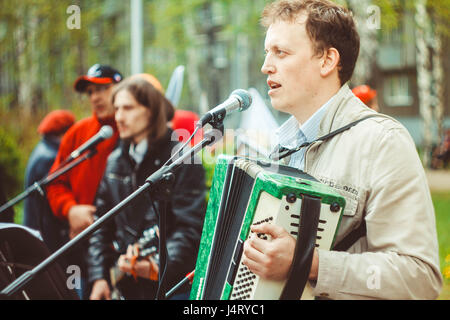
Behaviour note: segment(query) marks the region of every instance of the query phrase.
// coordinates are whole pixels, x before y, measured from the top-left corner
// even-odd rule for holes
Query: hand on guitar
[[[111,300],[111,294],[109,286],[106,280],[102,279],[94,282],[90,297],[89,299],[92,300]]]
[[[120,271],[132,274],[135,278],[139,277],[156,281],[158,280],[158,276],[159,268],[157,263],[153,260],[151,256],[144,259],[138,259],[139,256],[138,247],[136,244],[128,247],[126,254],[119,257],[118,264]]]
[[[292,264],[296,241],[285,229],[275,225],[264,223],[266,224],[255,225],[251,227],[252,235],[244,244],[243,259],[243,263],[254,273],[264,279],[278,281],[286,279]],[[315,249],[309,280],[316,280],[318,272],[318,253]],[[260,239],[256,234],[265,234],[271,237],[271,241]]]

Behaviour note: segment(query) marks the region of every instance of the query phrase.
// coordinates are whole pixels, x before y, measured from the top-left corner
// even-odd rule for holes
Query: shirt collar
[[[317,139],[320,124],[328,108],[332,101],[335,96],[334,96],[318,110],[301,126],[294,116],[292,117],[283,124],[276,132],[277,139],[280,146],[285,148],[292,149],[297,147],[301,144],[305,142],[311,142]]]
[[[138,164],[140,164],[143,160],[148,149],[148,143],[147,139],[144,139],[144,140],[137,144],[130,144],[129,153],[130,157]]]

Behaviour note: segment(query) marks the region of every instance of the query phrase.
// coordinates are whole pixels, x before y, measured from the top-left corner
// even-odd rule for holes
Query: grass
[[[439,300],[450,300],[450,279],[449,275],[450,271],[450,201],[450,192],[433,192],[432,196],[436,214],[436,219],[437,229],[439,244],[439,251],[441,271],[444,275],[444,284]],[[447,279],[445,276],[446,273]]]

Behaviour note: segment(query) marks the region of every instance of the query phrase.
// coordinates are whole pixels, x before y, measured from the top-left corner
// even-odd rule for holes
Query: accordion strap
[[[316,242],[321,206],[321,200],[307,195],[303,195],[298,234],[293,262],[289,272],[288,279],[279,300],[299,300],[303,293],[304,288],[308,280],[314,252]]]
[[[278,161],[288,157],[298,152],[304,148],[306,148],[317,142],[323,142],[328,140],[350,129],[360,123],[368,119],[373,118],[378,116],[377,114],[373,114],[351,123],[337,130],[315,140],[311,142],[306,142],[294,149],[289,149],[279,146],[278,150],[275,150],[270,156],[271,160]]]
[[[332,249],[336,251],[344,252],[351,248],[358,240],[365,236],[367,232],[367,228],[365,220],[364,219],[358,228],[354,230],[349,234]]]

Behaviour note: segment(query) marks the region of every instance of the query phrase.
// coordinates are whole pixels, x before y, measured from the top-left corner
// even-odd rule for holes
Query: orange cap
[[[63,133],[69,129],[75,122],[75,117],[70,111],[64,110],[56,110],[51,112],[46,116],[44,118],[41,122],[38,128],[38,132],[42,135],[48,135],[50,134],[54,135],[58,135]]]
[[[377,91],[371,88],[370,86],[366,85],[362,85],[357,87],[352,90],[355,96],[356,96],[365,104],[367,104],[373,99],[377,96]]]
[[[138,77],[143,79],[147,81],[151,84],[159,91],[163,94],[164,94],[164,90],[161,84],[157,78],[150,74],[143,73],[141,74],[137,74],[130,77],[131,79],[138,78]]]

